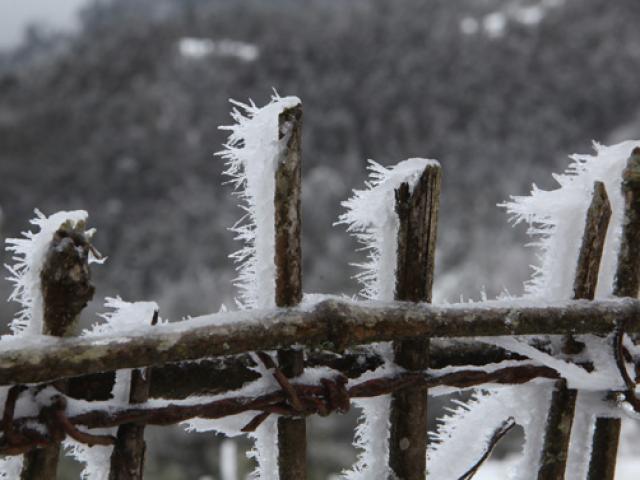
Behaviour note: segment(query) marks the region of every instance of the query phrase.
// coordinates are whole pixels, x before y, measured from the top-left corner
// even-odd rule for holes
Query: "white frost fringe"
[[[14,284],[14,288],[8,300],[17,302],[22,306],[16,317],[11,321],[10,326],[13,336],[28,336],[41,335],[43,327],[43,304],[41,291],[40,276],[49,246],[56,231],[65,223],[69,223],[73,226],[86,222],[88,215],[86,211],[61,211],[48,217],[36,209],[36,216],[29,222],[39,228],[38,232],[27,231],[23,233],[23,238],[10,238],[6,240],[6,250],[12,254],[13,266],[6,265],[10,275],[7,279]],[[23,462],[23,456],[13,456],[0,459],[0,479],[12,479],[19,478]],[[0,387],[0,405],[4,405],[5,399],[10,387]],[[94,234],[94,229],[84,233],[90,238]],[[89,259],[95,261],[93,257]]]
[[[75,226],[80,223],[86,223],[88,215],[86,211],[61,211],[48,217],[38,210],[35,210],[36,217],[29,222],[38,227],[39,231],[35,233],[30,231],[23,232],[23,238],[10,238],[6,240],[6,250],[12,253],[13,266],[6,266],[10,273],[8,280],[14,284],[14,289],[8,300],[18,302],[22,307],[17,316],[12,321],[10,326],[14,335],[38,335],[42,333],[43,321],[43,311],[40,276],[49,246],[56,231],[64,224],[68,222]],[[89,238],[93,235],[94,229],[86,232]]]
[[[391,398],[388,394],[368,399],[353,400],[354,405],[361,409],[361,415],[356,429],[354,446],[361,451],[355,464],[350,471],[344,473],[344,478],[351,480],[386,480],[388,476],[388,438],[390,426],[389,417]]]
[[[458,402],[458,408],[442,419],[436,432],[432,434],[427,455],[428,476],[440,479],[459,478],[480,459],[492,435],[501,424],[511,416],[519,426],[523,427],[525,434],[523,453],[518,462],[509,473],[509,480],[525,480],[532,477],[538,469],[540,451],[544,441],[544,431],[551,393],[551,386],[531,384],[511,387],[477,390],[472,399],[466,403]]]
[[[276,92],[267,105],[259,109],[252,101],[248,104],[230,100],[236,107],[231,114],[236,124],[218,127],[231,132],[223,151],[216,153],[226,161],[226,174],[231,177],[231,181],[246,213],[231,229],[245,246],[230,256],[238,265],[238,277],[234,285],[239,289],[237,304],[243,309],[275,307],[275,213],[274,209],[275,175],[284,141],[278,138],[279,116],[284,110],[300,105],[298,97],[279,97]],[[269,418],[251,436],[255,441],[255,448],[248,454],[257,460],[258,466],[252,477],[264,480],[277,480],[279,476],[277,465],[278,449],[275,419]]]
[[[136,302],[132,303],[123,301],[120,297],[105,299],[105,306],[112,311],[101,315],[105,322],[95,324],[89,329],[83,331],[82,336],[92,336],[113,335],[124,330],[138,327],[143,328],[148,327],[158,306],[155,302]],[[90,447],[67,438],[63,443],[68,452],[79,462],[86,465],[80,475],[83,480],[109,480],[110,460],[113,446],[97,446]],[[131,374],[131,369],[117,371],[114,385],[112,390],[113,404],[127,405],[129,401],[129,394]],[[105,434],[115,434],[117,428],[96,430],[92,433]]]
[[[235,284],[240,291],[238,300],[241,307],[248,308],[267,308],[274,307],[275,275],[274,254],[275,244],[274,208],[275,178],[277,163],[283,144],[278,138],[278,118],[282,111],[300,104],[298,97],[279,97],[276,93],[265,107],[259,108],[251,101],[249,105],[230,100],[236,107],[231,114],[236,123],[232,125],[218,128],[231,131],[224,150],[216,154],[226,160],[226,175],[231,177],[231,182],[241,200],[241,207],[247,212],[231,229],[236,235],[236,239],[244,242],[244,247],[230,256],[238,265],[239,274]]]
[[[531,244],[539,249],[539,264],[533,267],[533,276],[525,285],[525,298],[545,301],[564,300],[572,297],[573,281],[585,223],[586,211],[591,203],[594,181],[603,181],[613,209],[600,271],[596,297],[605,297],[611,294],[622,230],[623,200],[620,188],[622,172],[631,153],[640,143],[631,141],[608,147],[595,144],[596,155],[575,155],[565,174],[553,176],[561,187],[551,191],[540,190],[534,185],[530,197],[512,197],[512,201],[503,205],[516,223],[523,221],[529,224],[528,233],[537,240]],[[478,444],[461,438],[471,432],[482,431],[487,438],[507,414],[513,416],[525,431],[525,453],[518,466],[511,472],[512,478],[526,478],[537,472],[537,461],[542,445],[545,421],[550,395],[547,388],[546,398],[539,398],[539,385],[506,388],[477,397],[445,420],[435,438],[443,442],[431,447],[428,456],[429,472],[437,478],[456,478],[464,472],[451,472],[460,463],[464,469],[478,458]],[[595,372],[588,374],[577,370],[571,365],[551,357],[517,339],[485,340],[511,350],[522,353],[554,368],[570,379],[572,384],[581,388],[602,389],[614,378],[607,342],[585,336],[587,352],[596,366]],[[590,431],[595,410],[601,402],[587,402],[588,392],[580,391],[569,456],[569,470],[575,480],[584,478],[588,457]],[[529,415],[529,421],[522,422],[522,413]],[[528,407],[518,402],[527,399]],[[600,355],[603,348],[607,350],[607,355]],[[530,393],[523,392],[523,388],[531,388]]]
[[[22,469],[23,461],[23,456],[11,456],[0,459],[0,480],[14,480],[19,478]]]
[[[543,299],[547,301],[571,299],[574,276],[585,223],[586,212],[591,202],[594,182],[599,181],[604,183],[610,200],[612,212],[600,269],[596,297],[605,297],[611,293],[620,243],[624,203],[621,191],[622,172],[633,149],[640,146],[640,141],[628,141],[612,146],[594,144],[595,155],[571,155],[572,162],[564,174],[553,176],[561,187],[550,191],[541,190],[534,185],[529,197],[514,197],[503,205],[516,224],[523,221],[529,225],[528,233],[537,240],[530,245],[540,248],[539,264],[535,266],[532,278],[525,284],[527,297]]]
[[[361,294],[364,298],[386,301],[394,300],[395,293],[395,278],[397,258],[397,237],[399,224],[395,208],[395,190],[406,181],[412,191],[427,165],[439,164],[434,160],[412,158],[387,168],[369,159],[370,176],[365,190],[355,190],[353,196],[341,204],[348,210],[339,217],[337,224],[346,224],[348,230],[363,246],[363,250],[368,251],[367,262],[355,265],[363,270],[356,276],[362,286]],[[341,475],[347,480],[386,480],[389,476],[388,461],[388,449],[390,401],[389,395],[370,399],[363,399],[353,402],[362,409],[361,419],[356,431],[355,444],[361,451],[355,466]],[[388,368],[393,357],[388,342],[370,347],[387,360],[388,364],[380,368]]]
[[[365,182],[367,188],[363,190],[354,190],[352,197],[341,203],[348,210],[339,217],[337,224],[347,224],[347,230],[363,245],[362,249],[368,252],[367,262],[355,265],[363,270],[356,276],[362,286],[361,295],[365,298],[391,302],[394,298],[397,245],[398,219],[395,210],[395,190],[406,181],[412,190],[427,165],[438,165],[438,161],[419,158],[411,158],[388,168],[385,167],[370,159],[368,169],[370,173],[369,180]]]
[[[624,201],[621,191],[622,173],[633,150],[640,145],[640,141],[626,141],[610,147],[594,143],[595,155],[572,155],[572,161],[564,175],[553,175],[560,187],[550,191],[539,190],[534,184],[530,197],[514,197],[504,205],[516,224],[523,221],[529,225],[528,233],[536,240],[531,244],[539,249],[538,265],[533,266],[533,277],[525,284],[525,298],[547,301],[571,299],[574,277],[585,224],[586,212],[591,202],[594,182],[600,181],[605,184],[612,211],[599,274],[596,298],[608,297],[612,293],[621,236],[624,211]],[[568,461],[572,479],[582,479],[586,474],[591,426],[591,420],[596,413],[619,416],[621,412],[599,412],[603,409],[601,401],[586,401],[591,395],[585,389],[599,390],[619,379],[611,360],[609,341],[585,335],[582,339],[587,346],[585,354],[594,363],[595,371],[587,375],[580,374],[578,378],[570,366],[559,363],[553,366],[570,380],[572,384],[582,389],[579,395]],[[520,342],[511,340],[514,351],[528,347]]]

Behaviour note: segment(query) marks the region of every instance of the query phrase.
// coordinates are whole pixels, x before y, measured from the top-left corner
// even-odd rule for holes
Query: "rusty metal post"
[[[407,183],[403,183],[396,191],[396,210],[399,221],[396,279],[396,299],[415,302],[431,302],[434,269],[441,174],[440,165],[434,164],[426,167],[411,193]],[[424,480],[426,473],[427,422],[427,387],[418,386],[399,390],[392,395],[390,420],[391,424],[389,444],[389,467],[395,476],[404,480]],[[394,341],[395,362],[402,367],[411,370],[425,370],[428,366],[429,339]]]

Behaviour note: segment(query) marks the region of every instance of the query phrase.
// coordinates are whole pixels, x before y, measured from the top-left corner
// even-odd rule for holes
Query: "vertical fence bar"
[[[289,307],[297,305],[302,300],[301,255],[301,149],[302,105],[298,104],[281,112],[279,116],[279,127],[278,138],[284,145],[275,176],[275,227],[276,303],[277,307]],[[280,417],[278,421],[279,480],[306,479],[306,418],[290,418]],[[279,366],[287,377],[294,377],[302,374],[304,362],[304,353],[300,350],[292,348],[278,351]]]
[[[145,424],[129,423],[120,426],[117,431],[116,442],[111,456],[109,476],[109,480],[142,480],[143,476],[146,447],[144,439]],[[131,374],[129,396],[129,404],[142,404],[148,400],[151,381],[151,367],[141,369],[132,369]],[[156,310],[151,321],[151,325],[156,325],[158,320],[158,311]]]
[[[621,424],[620,418],[611,418],[599,417],[595,419],[595,425],[592,442],[592,448],[588,476],[588,480],[613,480],[615,477],[615,471]]]
[[[595,182],[591,203],[587,211],[584,233],[578,259],[574,283],[574,299],[593,299],[597,285],[599,269],[611,214],[611,208],[604,184],[600,182]],[[537,479],[542,480],[561,480],[565,478],[565,473],[572,425],[574,416],[577,394],[576,390],[567,388],[565,380],[561,380],[556,383],[552,396],[545,432],[545,438]],[[567,336],[564,341],[563,349],[565,353],[578,353],[584,347],[571,336]]]
[[[74,228],[70,225],[65,224],[56,232],[50,244],[40,276],[43,306],[43,334],[61,337],[73,335],[79,315],[89,301],[93,298],[94,288],[90,281],[90,270],[88,265],[89,251],[89,243],[84,234],[84,224],[80,223]],[[35,449],[25,455],[20,480],[32,480],[55,479],[60,452],[60,440],[52,437],[52,443],[47,447]],[[67,386],[65,380],[52,384],[55,388],[64,393]]]
[[[628,159],[622,180],[622,191],[625,205],[623,223],[623,229],[613,292],[615,296],[637,298],[640,287],[640,148],[635,148]],[[621,423],[619,418],[597,418],[593,437],[591,457],[588,476],[588,480],[614,480],[615,470]]]
[[[399,221],[396,286],[396,299],[417,302],[430,302],[432,293],[441,175],[440,165],[434,164],[426,167],[411,194],[408,183],[403,183],[396,191],[396,209]],[[396,392],[392,395],[390,424],[389,465],[395,477],[405,480],[424,480],[426,473],[427,421],[427,389],[423,387],[410,387]],[[395,362],[402,367],[411,370],[425,370],[428,366],[429,340],[403,340],[394,342]]]

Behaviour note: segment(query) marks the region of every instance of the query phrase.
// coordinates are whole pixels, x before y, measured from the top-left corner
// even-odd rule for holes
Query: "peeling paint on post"
[[[431,302],[435,256],[440,187],[441,170],[439,165],[429,165],[425,169],[411,194],[408,183],[403,183],[396,191],[396,210],[399,221],[396,278],[396,299],[414,302]],[[427,422],[427,387],[418,386],[408,388],[395,392],[392,396],[390,420],[391,424],[389,443],[389,466],[395,476],[404,480],[424,480],[426,473]],[[409,370],[424,370],[428,368],[429,352],[429,339],[422,339],[394,341],[395,362],[400,366]]]

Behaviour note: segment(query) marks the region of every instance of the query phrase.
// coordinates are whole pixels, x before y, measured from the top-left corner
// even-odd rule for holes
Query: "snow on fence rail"
[[[340,219],[368,249],[369,257],[360,276],[366,301],[302,294],[300,237],[301,105],[297,98],[276,98],[265,108],[239,104],[227,149],[222,154],[248,211],[246,220],[233,228],[245,246],[233,256],[240,262],[240,309],[171,323],[161,320],[155,303],[107,299],[105,321],[78,335],[73,326],[93,292],[88,264],[101,258],[90,243],[92,231],[85,231],[86,212],[62,212],[47,218],[40,214],[34,222],[40,231],[8,242],[17,262],[11,272],[23,310],[13,324],[14,334],[0,339],[0,397],[4,398],[0,443],[0,478],[54,479],[61,445],[86,464],[83,479],[141,479],[144,473],[144,425],[183,424],[191,430],[253,435],[258,478],[296,480],[306,476],[306,416],[345,413],[354,401],[364,413],[355,438],[362,455],[344,479],[470,479],[500,440],[516,423],[524,427],[526,443],[514,478],[613,480],[621,416],[640,416],[640,400],[636,396],[636,375],[629,368],[640,369],[640,348],[635,344],[640,328],[640,151],[634,143],[598,149],[598,157],[577,157],[569,175],[559,178],[561,189],[514,200],[508,207],[516,217],[529,222],[543,245],[542,268],[529,285],[526,297],[464,304],[431,305],[441,168],[434,160],[411,159],[388,169],[372,162],[372,180],[344,204],[348,211]],[[474,388],[472,399],[443,420],[431,442],[427,437],[427,396]]]

